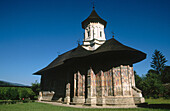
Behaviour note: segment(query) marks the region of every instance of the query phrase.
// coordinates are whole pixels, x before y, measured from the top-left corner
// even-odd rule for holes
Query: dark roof
[[[96,12],[95,9],[93,9],[89,17],[82,22],[82,28],[85,29],[86,25],[87,25],[91,22],[98,22],[104,25],[105,28],[107,23],[107,22],[101,18],[100,17]]]
[[[102,45],[97,49],[93,51],[89,51],[85,49],[80,45],[76,48],[69,51],[61,55],[60,55],[52,62],[46,67],[35,73],[33,74],[41,75],[43,71],[57,67],[65,64],[65,61],[75,58],[80,58],[93,56],[94,58],[97,55],[101,54],[103,55],[104,53],[107,58],[107,54],[113,53],[112,54],[111,56],[114,56],[112,55],[119,57],[121,55],[122,55],[131,61],[131,63],[135,63],[140,61],[146,58],[146,54],[142,52],[132,48],[126,46],[122,44],[113,38],[109,40],[108,40]],[[103,57],[102,59],[104,59]]]

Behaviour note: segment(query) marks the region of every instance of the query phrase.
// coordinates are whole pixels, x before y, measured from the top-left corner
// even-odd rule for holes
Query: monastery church
[[[132,106],[132,108],[136,104],[144,103],[145,101],[140,90],[135,86],[135,79],[134,75],[133,64],[141,61],[146,58],[146,54],[138,50],[129,47],[124,45],[115,39],[114,37],[106,41],[105,30],[107,22],[99,16],[93,7],[91,14],[81,23],[84,30],[85,31],[84,36],[83,44],[79,45],[75,48],[65,53],[60,55],[54,60],[46,67],[33,74],[36,75],[41,75],[41,90],[39,94],[39,101],[52,101],[59,102],[72,105],[77,105],[100,106]]]

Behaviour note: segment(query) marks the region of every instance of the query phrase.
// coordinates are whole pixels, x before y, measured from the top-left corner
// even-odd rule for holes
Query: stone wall
[[[38,100],[42,101],[40,100],[47,101],[51,101],[55,93],[54,91],[43,91],[39,92],[39,94]]]
[[[83,104],[85,101],[85,75],[81,75],[79,71],[78,72],[74,74],[74,92],[73,103],[78,104]]]
[[[135,82],[134,78],[133,67],[132,67],[128,65],[121,65],[121,66],[110,68],[112,69],[103,72],[102,70],[98,71],[99,72],[94,73],[93,68],[89,69],[86,74],[84,73],[80,73],[80,71],[75,72],[73,75],[66,76],[66,77],[62,76],[62,78],[56,79],[58,81],[54,81],[54,79],[46,79],[43,83],[47,85],[53,83],[56,89],[54,90],[55,94],[54,93],[53,97],[44,96],[41,98],[48,98],[48,100],[53,99],[53,100],[64,101],[64,103],[69,104],[75,104],[96,105],[103,105],[101,106],[108,105],[125,105],[123,104],[129,105],[127,104],[133,105],[136,103],[140,103],[144,102],[144,99],[141,94],[141,90],[139,92],[135,86]],[[65,78],[66,80],[63,79]]]
[[[96,105],[96,104],[100,105],[119,104],[134,104],[134,101],[132,93],[132,86],[136,87],[135,86],[133,68],[134,67],[120,65],[122,66],[116,67],[104,72],[103,71],[99,71],[99,72],[95,74],[92,68],[89,69],[86,77],[87,81],[87,89],[85,89],[84,88],[85,82],[82,83],[83,79],[81,78],[86,76],[80,74],[80,72],[76,73],[74,76],[74,95],[73,102],[76,103],[76,102],[79,103],[91,105]],[[82,95],[82,89],[85,93],[85,90],[87,90],[87,97],[85,101],[85,94],[83,93]]]

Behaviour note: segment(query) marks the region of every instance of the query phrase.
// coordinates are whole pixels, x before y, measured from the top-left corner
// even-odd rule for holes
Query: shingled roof
[[[142,52],[137,50],[124,45],[117,41],[117,40],[113,38],[109,40],[108,40],[96,50],[92,51],[89,51],[85,49],[80,45],[76,48],[69,51],[61,55],[60,55],[52,62],[46,67],[35,73],[33,74],[37,75],[41,75],[43,71],[44,71],[60,66],[65,64],[65,61],[72,59],[87,57],[93,56],[97,55],[102,54],[107,56],[108,53],[112,53],[111,54],[118,57],[122,55],[126,58],[130,60],[132,64],[133,63],[136,63],[146,58],[146,54]]]
[[[96,12],[95,9],[93,9],[89,17],[82,22],[82,28],[85,29],[86,25],[90,23],[91,22],[98,22],[104,25],[105,28],[107,23],[107,22],[100,17]]]

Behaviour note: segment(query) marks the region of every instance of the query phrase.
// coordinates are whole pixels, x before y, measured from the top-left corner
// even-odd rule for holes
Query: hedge
[[[0,100],[22,100],[22,98],[36,99],[33,97],[35,97],[35,93],[33,92],[31,88],[27,88],[17,87],[0,87]]]

